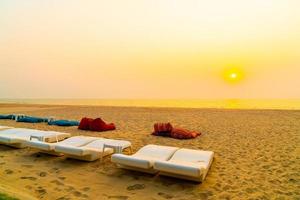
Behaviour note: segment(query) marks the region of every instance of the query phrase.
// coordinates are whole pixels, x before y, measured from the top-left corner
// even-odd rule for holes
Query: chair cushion
[[[105,131],[112,130],[116,129],[115,125],[113,123],[107,124],[100,118],[97,118],[95,119],[90,123],[89,130],[94,131]]]
[[[163,146],[150,144],[143,147],[137,152],[132,156],[139,156],[148,157],[152,159],[153,160],[169,160],[178,149],[177,147]]]
[[[199,177],[201,176],[201,172],[202,170],[204,171],[205,170],[205,166],[203,162],[189,162],[176,160],[174,161],[156,161],[154,164],[154,169],[164,172],[172,173],[175,174],[188,176],[193,177]]]
[[[54,150],[55,144],[56,143],[49,143],[38,141],[26,141],[26,146],[33,148],[40,149],[38,150],[50,151]]]
[[[89,130],[90,126],[90,125],[93,120],[92,118],[88,118],[84,117],[85,118],[82,118],[79,124],[78,129],[85,130]]]
[[[122,154],[114,154],[113,156],[112,154],[111,160],[112,162],[123,165],[133,167],[145,169],[152,169],[154,161],[152,160],[153,158],[145,156],[130,156]]]
[[[76,147],[67,145],[56,145],[55,147],[55,151],[61,153],[73,155],[79,156],[83,156],[86,155],[86,150],[81,148]]]
[[[66,126],[78,126],[80,123],[78,121],[68,120],[53,120],[55,121],[49,121],[48,124],[49,125]]]
[[[203,162],[201,163],[205,164],[205,168],[209,166],[209,164],[213,158],[214,152],[210,151],[197,150],[189,149],[182,148],[177,151],[176,152],[172,157],[170,160],[171,161],[182,161],[194,163]]]

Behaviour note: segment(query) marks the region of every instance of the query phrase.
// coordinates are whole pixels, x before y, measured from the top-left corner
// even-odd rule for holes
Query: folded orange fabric
[[[190,131],[182,128],[174,127],[170,124],[172,123],[155,123],[154,126],[154,131],[152,134],[152,135],[159,136],[171,137],[177,139],[190,139],[195,138],[200,135],[202,134],[194,131]]]
[[[175,127],[174,129],[173,127],[171,134],[169,135],[173,138],[180,139],[190,139],[195,138],[200,135],[202,134],[194,131],[190,131],[182,128],[179,128]]]

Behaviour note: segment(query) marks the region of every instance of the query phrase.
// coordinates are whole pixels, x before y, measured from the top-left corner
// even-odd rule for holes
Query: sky
[[[151,98],[216,99],[239,98],[300,98],[300,0],[210,0],[130,0],[90,1],[64,0],[0,0],[0,98]]]

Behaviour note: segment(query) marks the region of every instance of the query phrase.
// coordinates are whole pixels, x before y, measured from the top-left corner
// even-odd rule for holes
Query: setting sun
[[[224,72],[223,76],[226,82],[231,83],[235,83],[240,82],[243,78],[243,74],[241,70],[236,68],[229,68],[231,69],[226,69]]]
[[[237,74],[236,73],[232,73],[230,76],[231,79],[236,79],[237,78]]]

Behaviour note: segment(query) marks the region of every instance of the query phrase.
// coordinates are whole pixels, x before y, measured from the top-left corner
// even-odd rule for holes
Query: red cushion
[[[154,126],[154,130],[153,135],[164,136],[170,136],[170,132],[171,133],[173,127],[172,126],[170,123],[155,123]]]
[[[185,129],[179,128],[173,128],[173,129],[170,135],[172,138],[179,139],[188,139],[195,138],[201,134],[202,133],[198,133],[194,131],[190,131]]]
[[[100,118],[97,118],[95,119],[90,123],[89,130],[96,131],[104,131],[113,130],[115,129],[115,125],[113,123],[107,124]]]
[[[111,130],[115,130],[116,128],[115,124],[113,123],[109,123],[111,124],[106,124],[105,129],[104,127],[105,131]]]
[[[89,130],[90,124],[93,120],[92,118],[88,118],[84,117],[85,118],[82,118],[78,127],[78,129],[85,130]]]

